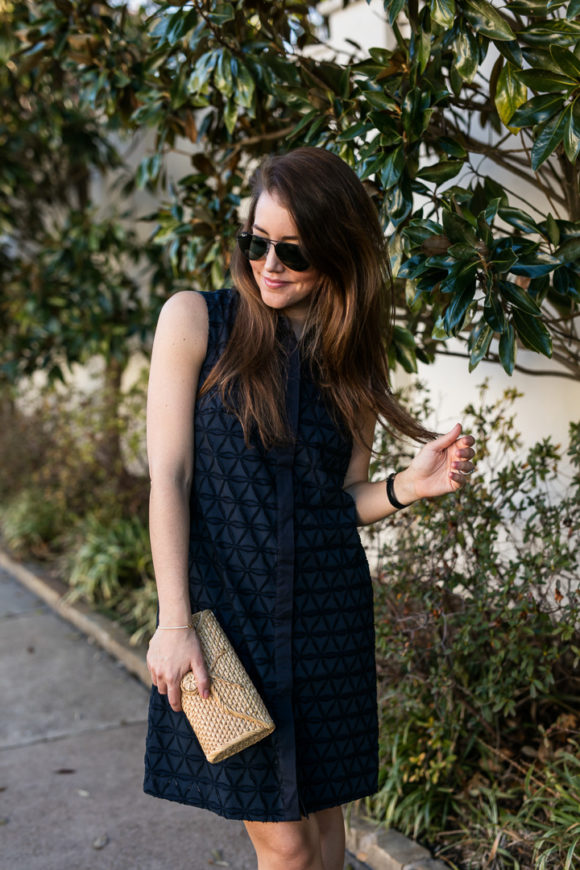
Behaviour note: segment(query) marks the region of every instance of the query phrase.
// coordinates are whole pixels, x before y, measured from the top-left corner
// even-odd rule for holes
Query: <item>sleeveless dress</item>
[[[351,437],[334,423],[305,365],[301,365],[297,342],[285,316],[279,316],[279,330],[288,354],[286,401],[288,418],[296,437],[293,445],[265,451],[258,442],[246,448],[239,420],[223,406],[215,389],[195,402],[195,466],[191,497],[189,584],[192,612],[208,608],[214,611],[277,726],[268,737],[217,764],[208,763],[183,712],[175,713],[154,686],[151,691],[146,746],[144,791],[154,796],[201,807],[236,820],[287,821],[375,793],[378,788],[378,725],[372,580],[357,529],[354,499],[342,488],[352,449]],[[236,290],[224,289],[205,294],[209,316],[208,352],[200,374],[200,385],[224,349],[235,318],[238,296]]]

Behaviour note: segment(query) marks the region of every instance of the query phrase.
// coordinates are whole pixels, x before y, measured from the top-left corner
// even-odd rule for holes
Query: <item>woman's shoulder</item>
[[[173,326],[181,323],[185,327],[192,328],[207,334],[208,322],[229,320],[231,314],[236,312],[238,297],[237,291],[232,288],[223,288],[211,291],[182,290],[172,294],[166,301],[162,307],[159,322],[170,321]]]
[[[200,336],[207,336],[208,322],[208,312],[202,294],[196,291],[178,291],[170,296],[164,303],[159,316],[158,329],[169,329],[174,332],[196,333]]]
[[[164,305],[160,317],[158,329],[162,328],[163,333],[169,336],[172,343],[181,342],[183,347],[191,348],[197,359],[204,359],[207,366],[214,363],[227,344],[235,322],[239,296],[234,288],[221,288],[213,291],[196,291],[190,290],[180,291],[171,296]]]

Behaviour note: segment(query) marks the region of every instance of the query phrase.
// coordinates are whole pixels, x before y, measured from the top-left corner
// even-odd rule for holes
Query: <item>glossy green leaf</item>
[[[466,16],[474,28],[476,32],[492,39],[501,40],[515,40],[515,36],[511,28],[506,20],[493,5],[485,0],[466,0],[465,11]]]
[[[411,141],[421,136],[428,125],[432,112],[429,108],[430,98],[429,93],[419,88],[412,88],[407,94],[403,103],[402,110],[402,118],[403,126],[409,140]]]
[[[196,94],[203,90],[222,54],[218,51],[210,51],[203,55],[196,61],[194,69],[188,80],[187,89],[190,94]]]
[[[411,60],[416,63],[419,73],[422,74],[426,69],[431,53],[432,40],[429,7],[425,7],[422,16],[422,20],[418,29],[413,31],[410,42],[409,52]]]
[[[527,87],[520,79],[517,75],[515,69],[510,62],[504,64],[497,82],[495,97],[495,104],[499,115],[503,123],[508,126],[511,119],[517,108],[527,101]]]
[[[348,127],[348,128],[340,133],[337,137],[337,141],[341,142],[350,141],[356,138],[365,136],[370,131],[371,127],[365,123],[358,123]]]
[[[565,127],[563,141],[566,154],[571,163],[575,163],[580,151],[580,100],[577,99],[574,103],[568,105],[565,110],[564,114],[565,118]]]
[[[526,233],[533,232],[539,232],[538,226],[531,216],[519,209],[506,206],[500,206],[498,210],[499,217],[507,223]]]
[[[454,177],[460,172],[463,167],[463,161],[459,160],[444,160],[433,165],[424,167],[418,171],[417,176],[427,181],[434,182],[438,184],[442,183]]]
[[[533,16],[545,15],[546,11],[546,0],[512,0],[509,7],[511,11],[524,15]]]
[[[444,235],[442,226],[434,221],[427,219],[423,219],[419,221],[412,221],[403,229],[402,234],[403,238],[409,242],[412,247],[421,246],[424,241],[433,237],[440,237]]]
[[[408,216],[412,209],[413,203],[412,192],[408,184],[402,183],[395,185],[387,192],[386,205],[387,212],[392,223],[396,227]],[[404,176],[402,180],[404,183]]]
[[[500,40],[495,43],[498,50],[504,57],[508,61],[515,67],[520,68],[523,66],[523,54],[520,46],[517,40],[510,41],[504,40]]]
[[[385,7],[388,11],[388,15],[389,23],[392,25],[405,6],[406,0],[390,0],[389,4],[385,4]]]
[[[552,341],[551,336],[547,328],[539,318],[533,317],[514,308],[512,311],[513,322],[518,336],[524,345],[529,348],[548,357],[552,357]]]
[[[563,108],[564,102],[564,97],[560,94],[549,93],[536,96],[526,102],[516,109],[511,119],[511,123],[516,127],[532,126],[547,121]]]
[[[563,296],[567,296],[570,288],[570,277],[568,271],[564,265],[555,270],[552,277],[553,287],[557,293]]]
[[[386,191],[398,182],[405,167],[405,153],[402,145],[393,150],[384,160],[380,170],[380,179]]]
[[[363,97],[366,102],[373,107],[382,110],[396,110],[398,113],[399,107],[394,99],[382,92],[374,91],[365,91]]]
[[[317,118],[319,114],[317,110],[313,109],[306,113],[300,120],[290,135],[290,138],[294,138],[300,133]]]
[[[440,137],[435,144],[437,148],[443,151],[451,157],[464,159],[467,158],[468,153],[462,144],[459,143],[456,139],[452,139],[448,137]]]
[[[180,10],[170,16],[167,26],[164,32],[164,40],[172,45],[176,43],[194,29],[198,22],[198,15],[197,10],[191,10],[185,14]]]
[[[504,311],[499,298],[493,291],[488,294],[484,308],[484,319],[495,331],[501,334],[505,330],[506,323]]]
[[[553,59],[548,49],[537,46],[533,46],[523,45],[522,50],[524,58],[529,68],[537,70],[545,70],[557,75],[561,75],[561,70]]]
[[[451,334],[461,328],[468,308],[472,301],[475,293],[475,284],[464,288],[455,294],[444,312],[443,323],[446,333]]]
[[[442,217],[444,230],[448,238],[451,243],[466,242],[473,244],[475,246],[478,242],[478,238],[471,224],[463,217],[453,212],[448,211],[444,211]]]
[[[219,5],[219,11],[212,12],[207,16],[214,24],[221,25],[235,18],[235,12],[231,3],[224,3]]]
[[[229,99],[226,104],[223,115],[224,123],[229,134],[231,135],[234,131],[239,112],[239,108],[234,99]]]
[[[379,64],[384,65],[388,65],[392,59],[393,51],[382,47],[371,47],[369,50],[369,54],[371,58]]]
[[[534,316],[538,316],[542,313],[537,305],[525,291],[513,282],[505,281],[499,281],[499,288],[503,298],[513,306]]]
[[[550,72],[545,69],[529,69],[527,70],[519,70],[517,74],[521,81],[534,90],[545,92],[558,92],[570,90],[575,87],[575,79],[568,76],[562,73],[554,73]]]
[[[414,337],[410,331],[396,324],[393,329],[392,347],[394,348],[396,361],[409,373],[416,373],[417,369],[416,350]]]
[[[500,197],[497,197],[492,199],[486,207],[483,213],[483,220],[487,223],[488,227],[492,225],[498,213],[502,200]]]
[[[505,250],[493,255],[490,263],[493,267],[495,272],[500,273],[505,273],[509,272],[511,268],[517,261],[517,254],[510,248],[506,248]]]
[[[534,278],[549,274],[552,271],[560,264],[560,260],[547,254],[536,253],[521,256],[511,270],[514,274]]]
[[[558,46],[550,46],[550,53],[560,69],[568,76],[580,80],[580,61],[573,52],[568,49]]]
[[[561,112],[542,126],[532,147],[531,156],[531,164],[534,171],[552,154],[563,138],[566,126],[566,116],[565,112]]]
[[[416,254],[407,260],[399,267],[399,272],[394,276],[397,278],[416,278],[424,272],[428,268],[425,263],[425,257],[421,254]]]
[[[455,0],[431,0],[430,9],[432,20],[438,24],[446,28],[452,27],[455,16]]]
[[[234,92],[234,76],[232,72],[232,61],[235,60],[230,53],[228,49],[223,49],[220,54],[214,75],[214,82],[217,89],[228,98],[233,96]]]
[[[547,45],[559,45],[563,47],[567,47],[574,44],[578,39],[580,35],[580,22],[563,19],[554,18],[545,23],[526,28],[520,32],[520,38],[522,42],[534,46],[543,47]]]
[[[255,83],[248,69],[244,64],[240,62],[237,68],[237,74],[235,84],[235,88],[236,102],[241,106],[248,109],[252,107],[255,91]]]
[[[495,331],[485,322],[477,331],[473,342],[471,348],[469,364],[469,370],[472,371],[485,356],[487,353]]]
[[[563,263],[565,262],[576,263],[580,261],[580,238],[571,238],[562,244],[562,246],[555,252],[555,256],[559,261]]]
[[[439,315],[436,319],[433,327],[431,333],[432,338],[439,341],[443,341],[449,338],[449,336],[446,331],[443,324],[443,315]]]
[[[554,246],[558,246],[560,239],[560,231],[558,225],[554,219],[551,213],[548,213],[546,220],[546,232],[551,242]]]
[[[469,82],[473,81],[479,64],[479,49],[477,40],[471,30],[472,29],[462,28],[458,32],[454,40],[453,45],[454,56],[453,61],[453,68],[463,81]]]
[[[367,120],[381,133],[380,144],[387,147],[402,139],[402,135],[399,128],[399,116],[391,111],[384,111],[374,110],[367,114]],[[369,126],[369,130],[372,130],[372,126]]]
[[[476,251],[473,246],[465,243],[455,243],[448,248],[448,254],[452,257],[458,260],[472,259],[476,255]]]
[[[566,16],[569,20],[573,20],[580,17],[580,0],[570,0],[566,12]]]
[[[470,288],[475,289],[475,285],[478,266],[478,262],[458,262],[449,272],[446,278],[440,283],[440,293],[457,293]]]
[[[510,322],[507,322],[504,330],[500,337],[499,344],[499,357],[503,368],[510,376],[513,372],[516,356],[516,346],[514,325]]]

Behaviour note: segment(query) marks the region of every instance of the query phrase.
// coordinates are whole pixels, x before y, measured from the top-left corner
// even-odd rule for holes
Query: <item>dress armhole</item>
[[[199,291],[205,300],[208,312],[208,338],[207,351],[200,375],[200,386],[223,352],[227,344],[233,323],[233,314],[237,304],[237,291],[231,288],[222,288],[214,291]]]

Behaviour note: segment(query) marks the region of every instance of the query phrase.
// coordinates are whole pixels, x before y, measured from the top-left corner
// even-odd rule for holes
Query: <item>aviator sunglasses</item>
[[[248,232],[241,232],[237,237],[238,246],[248,260],[255,261],[266,257],[270,246],[273,245],[277,256],[281,263],[292,271],[305,271],[310,268],[310,264],[305,258],[298,245],[280,241],[276,242],[270,239],[255,235]]]

